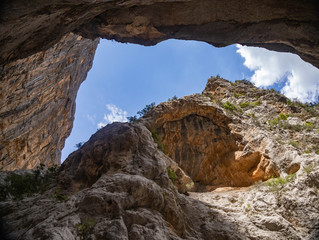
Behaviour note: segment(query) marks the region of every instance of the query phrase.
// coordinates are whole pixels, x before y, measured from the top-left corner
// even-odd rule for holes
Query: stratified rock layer
[[[139,123],[128,124],[114,123],[96,132],[88,142],[70,156],[63,164],[60,171],[57,189],[70,197],[61,202],[57,201],[55,197],[57,190],[53,189],[40,196],[24,199],[17,204],[9,201],[0,203],[0,209],[6,228],[6,232],[1,235],[6,237],[29,239],[122,239],[155,239],[159,240],[168,239],[242,239],[243,235],[240,231],[232,231],[236,226],[227,225],[227,220],[223,222],[223,216],[199,202],[179,194],[174,187],[167,174],[167,156],[158,150],[147,128]],[[207,218],[207,229],[203,232],[200,222],[203,217]],[[81,231],[80,225],[87,226],[85,231]],[[89,220],[92,225],[85,225]],[[198,210],[200,214],[195,214]]]
[[[23,200],[15,200],[1,193],[0,211],[5,230],[1,236],[16,239],[129,239],[220,240],[247,239],[284,240],[319,239],[319,132],[318,117],[319,106],[309,106],[298,103],[287,103],[281,94],[267,90],[258,89],[246,81],[231,83],[221,78],[210,78],[202,95],[196,94],[160,104],[140,119],[131,123],[112,123],[99,130],[79,149],[70,155],[60,168],[56,184],[54,187],[34,196],[25,195]],[[305,145],[290,146],[290,141],[307,137]],[[0,186],[9,188],[4,178],[10,172],[1,172],[0,177]],[[252,186],[239,188],[234,186],[245,186],[262,179]],[[167,150],[167,155],[158,149]],[[281,118],[273,121],[279,114]],[[280,178],[269,178],[280,175]]]
[[[80,85],[85,79],[88,71],[91,67],[95,50],[99,41],[93,41],[71,33],[66,36],[58,43],[46,51],[38,53],[26,58],[15,61],[3,66],[0,76],[1,80],[0,87],[0,170],[11,170],[25,168],[32,168],[42,163],[46,165],[60,164],[61,151],[64,146],[65,139],[67,138],[71,131],[73,124],[75,109],[75,100],[78,89]]]
[[[73,0],[67,1],[55,0],[50,2],[33,0],[26,2],[15,0],[6,0],[2,3],[0,19],[1,23],[0,38],[0,43],[2,47],[0,51],[0,63],[23,57],[49,48],[63,36],[72,31],[76,31],[84,36],[92,38],[101,37],[109,39],[115,39],[122,42],[132,42],[147,45],[152,45],[169,38],[198,40],[207,42],[216,46],[225,46],[231,44],[238,43],[269,48],[280,51],[290,51],[298,54],[307,61],[318,67],[318,24],[319,20],[318,11],[318,4],[315,0],[301,1],[279,2],[275,0],[259,1],[250,0],[242,1],[231,0],[226,2],[215,0],[156,0],[138,1],[134,0],[118,1],[110,0],[104,1],[82,0]]]
[[[6,115],[0,115],[2,129],[1,146],[2,170],[33,167],[38,163],[59,162],[60,151],[69,132],[70,123],[65,124],[65,117],[60,117],[59,111],[67,104],[60,102],[69,99],[68,105],[73,106],[78,83],[83,81],[90,64],[94,51],[89,40],[81,40],[82,45],[78,44],[74,50],[73,41],[66,40],[71,32],[90,39],[103,38],[146,45],[152,45],[170,38],[202,41],[220,47],[236,43],[295,53],[315,66],[319,67],[318,27],[319,23],[318,4],[316,0],[282,2],[275,0],[260,1],[248,0],[244,1],[194,0],[145,0],[141,1],[131,0],[122,1],[106,0],[102,1],[84,0],[23,1],[17,0],[3,0],[0,4],[0,70],[2,90],[1,105],[5,105],[4,112],[15,114],[15,120],[7,119]],[[47,100],[34,104],[35,99],[41,99],[44,90],[48,96],[53,96],[58,88],[63,92],[62,100],[57,100],[54,108],[51,103],[50,108],[59,109],[48,114],[41,109],[47,109]],[[42,75],[50,76],[50,80],[37,85],[31,84],[39,81],[40,75],[33,73],[25,77],[24,72],[34,71],[36,67]],[[30,103],[29,111],[38,114],[30,124],[30,117],[18,113]],[[71,82],[62,86],[60,79],[69,75],[73,77]],[[73,107],[68,107],[63,115],[73,118]],[[49,143],[55,146],[44,155],[42,149]],[[35,119],[46,119],[51,114],[58,117],[51,118],[50,124]],[[62,66],[73,66],[62,69],[51,67],[56,61]],[[27,139],[25,134],[35,131],[35,136]],[[13,84],[19,78],[19,84],[23,84],[23,89]],[[59,57],[62,49],[72,49],[64,52],[64,57]],[[89,55],[84,60],[79,55]],[[28,156],[32,150],[32,159]],[[52,81],[60,82],[54,85]],[[29,95],[25,99],[22,95]]]
[[[248,142],[244,139],[245,133],[237,133],[233,131],[232,126],[234,122],[232,118],[225,115],[222,109],[213,103],[210,98],[196,94],[181,98],[181,99],[163,103],[158,106],[149,114],[145,116],[149,128],[157,133],[167,155],[173,159],[192,179],[196,184],[195,188],[200,191],[204,191],[222,186],[248,186],[257,181],[267,178],[267,175],[278,175],[268,168],[268,172],[261,172],[260,166],[262,165],[264,169],[269,165],[269,160],[265,159],[263,150],[258,148],[245,148]],[[259,172],[258,177],[254,172]],[[235,122],[240,125],[240,121]]]

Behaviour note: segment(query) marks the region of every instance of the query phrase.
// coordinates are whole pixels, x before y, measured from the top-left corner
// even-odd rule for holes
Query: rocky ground
[[[99,130],[79,149],[70,155],[58,170],[44,168],[31,171],[5,172],[1,173],[0,207],[2,219],[2,235],[9,239],[214,239],[319,239],[319,107],[290,100],[273,90],[258,89],[246,81],[229,82],[220,78],[210,78],[202,94],[196,94],[159,104],[141,118],[131,123],[113,123]],[[21,189],[29,190],[19,195]]]

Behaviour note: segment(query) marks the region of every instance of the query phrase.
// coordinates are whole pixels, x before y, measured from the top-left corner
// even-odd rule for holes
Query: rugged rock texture
[[[258,152],[252,152],[240,154],[243,149],[242,136],[231,132],[230,124],[232,120],[223,114],[223,111],[215,106],[210,100],[197,95],[183,97],[182,99],[161,104],[152,111],[149,124],[150,128],[157,132],[161,142],[164,144],[166,152],[198,185],[231,186],[245,186],[250,185],[253,181],[249,172],[253,171],[261,160],[261,154]]]
[[[76,44],[77,53],[65,50],[73,49],[73,41],[68,41],[70,31],[91,39],[100,37],[125,42],[131,42],[146,45],[152,45],[169,38],[200,40],[219,47],[235,43],[239,43],[254,46],[260,46],[279,51],[286,51],[298,54],[305,60],[310,62],[315,66],[319,67],[318,27],[319,23],[318,4],[316,0],[281,2],[274,0],[256,1],[252,0],[242,1],[233,0],[225,2],[214,0],[145,0],[141,1],[131,0],[124,1],[100,0],[38,1],[5,0],[0,3],[0,70],[2,90],[1,103],[6,106],[2,111],[13,113],[17,111],[16,107],[25,108],[25,104],[42,98],[44,88],[47,95],[53,96],[57,87],[64,93],[63,100],[56,100],[56,105],[46,106],[49,100],[30,105],[29,110],[37,113],[37,119],[48,119],[48,113],[41,109],[61,109],[50,113],[52,117],[68,104],[64,117],[56,117],[50,123],[49,127],[42,121],[35,120],[30,124],[30,117],[16,113],[15,120],[8,120],[6,115],[0,115],[4,133],[0,140],[7,144],[1,144],[2,170],[34,167],[37,163],[58,162],[60,151],[69,132],[70,122],[65,125],[65,117],[72,119],[74,102],[78,83],[82,82],[90,64],[95,43],[84,40],[82,45]],[[38,86],[31,84],[39,81],[39,74],[29,74],[26,78],[23,71],[33,71],[40,68],[41,75],[50,76],[50,80]],[[52,83],[61,79],[68,75],[74,78],[67,87]],[[44,156],[41,151],[49,140],[55,146]],[[35,137],[29,138],[27,142],[31,145],[27,147],[25,132],[35,132]],[[50,66],[57,61],[62,66],[73,66],[62,69]],[[12,82],[17,82],[17,77],[24,86],[23,90]],[[77,55],[89,55],[87,62],[81,63],[83,58]],[[48,131],[54,133],[58,127],[58,134],[47,136]],[[24,95],[29,95],[31,91],[33,96],[25,100]],[[60,57],[60,49],[64,49],[64,56]],[[32,162],[28,156],[32,148]],[[67,104],[65,99],[69,99]]]
[[[1,212],[6,225],[6,234],[7,238],[40,239],[157,239],[211,239],[241,239],[241,232],[231,232],[231,226],[223,226],[215,221],[207,222],[208,231],[202,232],[199,225],[194,227],[192,221],[199,222],[200,215],[193,215],[198,207],[206,210],[204,214],[212,220],[223,218],[203,204],[178,194],[167,174],[166,161],[171,161],[161,152],[157,149],[147,128],[138,123],[130,124],[113,123],[100,130],[80,149],[72,154],[62,166],[58,186],[65,194],[76,193],[63,202],[56,202],[54,196],[54,190],[48,191],[44,195],[33,198],[28,198],[18,202],[2,202],[1,207]],[[81,231],[80,226],[84,226],[89,219],[92,225],[87,231]]]
[[[45,52],[40,52],[29,57],[12,62],[3,66],[0,73],[0,120],[0,170],[11,170],[25,168],[33,168],[41,163],[48,165],[60,164],[60,156],[65,140],[71,132],[74,118],[76,94],[80,85],[85,79],[88,71],[91,67],[95,50],[99,41],[92,41],[71,33],[62,38],[60,42],[56,44]]]
[[[319,151],[318,106],[310,106],[288,101],[281,94],[267,90],[260,90],[243,80],[234,83],[218,78],[210,78],[202,95],[198,94],[185,97],[158,105],[142,118],[132,123],[113,123],[99,130],[79,149],[70,155],[60,168],[55,186],[42,193],[16,200],[0,191],[0,197],[6,197],[0,204],[0,210],[5,231],[1,235],[11,239],[191,239],[270,239],[319,239]],[[10,189],[7,181],[3,180],[11,173],[5,172],[0,175],[0,189]],[[291,142],[301,138],[305,138],[305,145],[299,144],[291,146]],[[158,149],[167,150],[167,155]]]
[[[217,46],[224,46],[235,43],[261,46],[282,51],[288,51],[297,53],[306,60],[318,67],[318,24],[319,20],[318,11],[318,4],[315,0],[301,1],[279,2],[275,0],[260,1],[248,0],[243,2],[234,0],[223,2],[216,0],[151,0],[135,1],[137,0],[118,1],[106,0],[102,1],[82,0],[74,0],[66,1],[56,0],[48,2],[34,0],[26,2],[15,0],[4,0],[1,5],[1,18],[0,43],[2,47],[0,53],[0,63],[23,57],[49,48],[64,35],[72,31],[76,31],[84,36],[93,38],[100,37],[126,42],[131,42],[148,45],[170,38],[201,40]]]

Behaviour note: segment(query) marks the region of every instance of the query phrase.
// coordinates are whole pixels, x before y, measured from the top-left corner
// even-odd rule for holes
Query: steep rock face
[[[260,180],[264,181],[272,177],[277,177],[288,174],[292,174],[299,170],[301,162],[300,153],[309,152],[319,152],[318,118],[319,112],[317,107],[312,107],[298,103],[293,103],[286,97],[274,91],[259,89],[246,80],[232,83],[222,78],[210,78],[202,95],[196,94],[184,97],[180,99],[162,103],[157,106],[142,119],[151,131],[158,136],[158,142],[169,157],[173,159],[193,180],[197,191],[205,191],[214,189],[218,187],[239,187],[248,186]],[[293,122],[294,118],[298,120],[298,124]],[[285,143],[295,147],[287,147]]]
[[[6,232],[1,235],[8,238],[39,239],[137,239],[193,239],[242,239],[242,231],[231,231],[238,228],[222,220],[223,216],[199,202],[179,194],[174,187],[167,174],[167,162],[172,161],[156,148],[150,133],[145,126],[139,123],[128,124],[114,123],[100,130],[86,143],[69,157],[63,164],[60,171],[57,187],[46,192],[45,194],[15,202],[6,201],[0,203],[1,214],[6,225]],[[60,202],[55,199],[57,189],[70,197]],[[205,215],[207,230],[201,231],[201,220]],[[199,214],[193,214],[202,209],[203,213]],[[86,226],[83,232],[81,226]]]
[[[317,240],[319,236],[319,150],[319,131],[317,122],[318,106],[309,108],[304,105],[280,102],[282,95],[266,90],[260,90],[244,81],[233,84],[223,79],[210,78],[203,95],[197,94],[160,104],[142,118],[132,123],[113,123],[99,130],[79,149],[70,155],[62,165],[58,174],[57,184],[43,193],[32,196],[25,195],[23,200],[14,200],[9,196],[0,203],[0,211],[6,232],[0,235],[11,239],[162,239],[189,239],[193,240],[228,239],[299,239]],[[228,164],[222,164],[227,155],[219,158],[215,165],[224,171],[210,170],[219,178],[228,178],[227,171],[235,175],[245,167],[232,168],[232,164],[242,161],[257,152],[263,156],[258,164],[245,175],[250,178],[255,175],[264,181],[249,187],[239,188],[230,187],[226,183],[216,186],[213,178],[204,192],[191,192],[179,195],[181,184],[189,184],[187,173],[192,178],[207,174],[206,168],[198,168],[206,174],[193,175],[192,169],[188,168],[189,162],[196,168],[201,165],[201,161],[206,161],[205,154],[211,154],[204,149],[213,149],[221,143],[225,144],[225,148],[234,152],[237,157]],[[201,157],[186,155],[185,159],[178,159],[180,164],[174,162],[174,154],[168,157],[175,147],[178,153],[183,144],[187,146],[184,151],[189,152],[196,148],[189,144],[192,140]],[[308,125],[301,129],[293,127],[279,129],[280,125],[298,122],[302,123],[311,121],[315,123],[310,131]],[[274,127],[266,120],[292,108],[291,116],[279,120]],[[290,146],[288,136],[293,140],[303,137],[309,139],[307,145]],[[267,180],[267,170],[270,166],[281,177]],[[167,144],[168,156],[159,150],[160,140]],[[0,174],[0,186],[6,185],[3,177],[11,173],[5,172]],[[199,124],[205,124],[210,127],[204,133]],[[230,103],[237,108],[229,110]],[[259,116],[259,123],[252,115]],[[177,135],[171,134],[172,126]],[[249,100],[252,105],[243,104]],[[158,130],[157,138],[153,128]],[[241,88],[246,90],[238,95]],[[303,152],[309,147],[312,151]],[[233,146],[232,151],[226,144]],[[216,149],[217,153],[224,149]]]
[[[222,186],[249,186],[254,182],[264,179],[272,175],[279,175],[270,164],[269,157],[264,153],[263,149],[246,147],[248,142],[244,139],[245,135],[234,131],[232,124],[237,126],[242,124],[240,120],[235,121],[230,117],[226,116],[221,108],[212,102],[210,98],[194,94],[174,101],[163,103],[158,106],[149,114],[145,116],[148,125],[150,129],[158,134],[160,141],[164,146],[164,150],[192,179],[195,183],[195,188],[199,191],[205,191]]]
[[[15,106],[22,106],[26,102],[15,93],[20,89],[13,89],[8,82],[16,82],[16,78],[21,74],[21,69],[33,69],[35,64],[41,64],[41,74],[52,77],[51,58],[47,57],[31,66],[28,59],[38,58],[42,55],[48,56],[53,54],[57,57],[60,48],[67,49],[72,49],[73,42],[64,40],[71,31],[87,38],[94,39],[100,37],[125,42],[131,42],[146,45],[152,45],[169,38],[205,41],[210,44],[220,47],[235,43],[239,43],[254,46],[260,46],[279,51],[286,51],[298,54],[305,60],[319,67],[318,27],[319,17],[317,13],[318,1],[295,1],[288,3],[282,3],[275,0],[269,1],[256,1],[248,0],[244,2],[234,0],[223,2],[216,0],[181,0],[113,1],[71,0],[66,2],[61,0],[47,1],[37,1],[3,0],[0,5],[0,65],[1,77],[7,79],[1,83],[3,89],[10,90],[4,94],[10,96],[10,101],[3,95],[1,101],[7,106],[4,111],[12,113],[16,111]],[[59,156],[60,151],[69,132],[68,127],[62,129],[64,135],[60,133],[60,140],[55,140],[57,152],[51,152],[49,158],[45,155],[38,160],[33,158],[33,163],[28,163],[30,157],[24,158],[26,142],[22,140],[13,142],[11,134],[20,139],[24,139],[25,132],[37,131],[36,136],[41,133],[46,135],[43,125],[40,121],[34,121],[32,125],[26,124],[25,119],[18,115],[14,122],[7,123],[7,119],[1,117],[5,127],[10,130],[14,129],[14,133],[4,134],[2,141],[11,144],[1,145],[3,158],[15,159],[20,164],[14,164],[7,168],[7,164],[3,164],[1,170],[35,166],[35,162],[50,162],[54,155]],[[70,99],[69,105],[74,106],[74,92],[78,87],[77,83],[82,82],[85,71],[76,79],[78,69],[88,64],[81,64],[81,61],[73,51],[65,52],[65,57],[58,60],[61,65],[69,66],[71,60],[73,68],[64,68],[61,74],[57,68],[55,75],[67,75],[74,76],[75,85],[70,84],[61,91],[71,92],[64,97]],[[41,87],[36,91],[30,82],[37,82],[39,77],[35,74],[27,77],[23,82],[25,86],[23,95],[33,91],[33,99],[40,98]],[[39,148],[37,144],[38,140],[31,140],[28,148],[32,148],[33,156],[41,155],[40,151],[44,145]],[[60,118],[55,118],[51,121],[54,126],[66,126]],[[44,101],[31,111],[47,108]],[[38,118],[46,119],[47,115],[45,111],[39,111]],[[55,89],[61,86],[55,86],[46,94],[55,95]],[[65,114],[73,118],[72,110]],[[83,44],[83,49],[78,51],[86,51],[87,45]],[[64,104],[53,107],[59,109]],[[61,47],[55,48],[53,44],[57,44]],[[12,69],[8,73],[8,65]],[[24,126],[21,131],[18,126]],[[55,132],[54,127],[50,131]]]
[[[0,65],[5,61],[17,59],[49,48],[64,35],[72,31],[76,31],[84,36],[93,38],[100,37],[126,42],[131,42],[148,45],[170,38],[183,39],[190,39],[204,41],[217,46],[224,46],[235,43],[239,43],[260,46],[277,50],[294,52],[318,67],[318,25],[319,17],[317,13],[318,4],[315,0],[307,1],[278,2],[274,0],[269,1],[256,1],[248,0],[244,2],[234,0],[223,2],[216,0],[178,0],[168,1],[162,0],[140,1],[131,0],[123,1],[86,1],[71,0],[66,2],[59,0],[47,2],[33,0],[26,3],[18,0],[13,1],[4,0],[1,7],[1,19],[0,42],[2,46],[0,53]]]
[[[0,85],[1,96],[0,101],[0,170],[11,170],[25,168],[32,168],[42,163],[46,165],[60,164],[60,156],[65,140],[71,132],[74,118],[76,94],[80,85],[85,79],[88,71],[91,67],[95,51],[98,41],[92,41],[71,33],[62,38],[60,42],[56,44],[51,48],[44,52],[40,52],[26,58],[15,61],[3,66],[0,75],[1,80]]]

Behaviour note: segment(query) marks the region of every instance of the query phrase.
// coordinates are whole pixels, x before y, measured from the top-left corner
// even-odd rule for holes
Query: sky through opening
[[[124,44],[106,40],[101,40],[96,52],[92,68],[88,74],[87,79],[83,82],[77,95],[75,119],[72,132],[68,139],[62,152],[62,163],[71,152],[76,150],[75,144],[87,141],[92,134],[96,132],[98,128],[115,121],[127,121],[127,116],[133,116],[147,104],[154,102],[159,103],[167,100],[175,95],[179,97],[201,92],[205,87],[208,77],[218,75],[226,79],[232,81],[243,79],[247,79],[253,82],[258,87],[276,88],[290,98],[298,98],[302,101],[317,101],[319,86],[319,70],[308,63],[303,62],[299,56],[288,53],[277,53],[260,48],[235,45],[222,48],[216,48],[206,43],[194,41],[168,40],[151,47],[147,47],[133,44]]]

